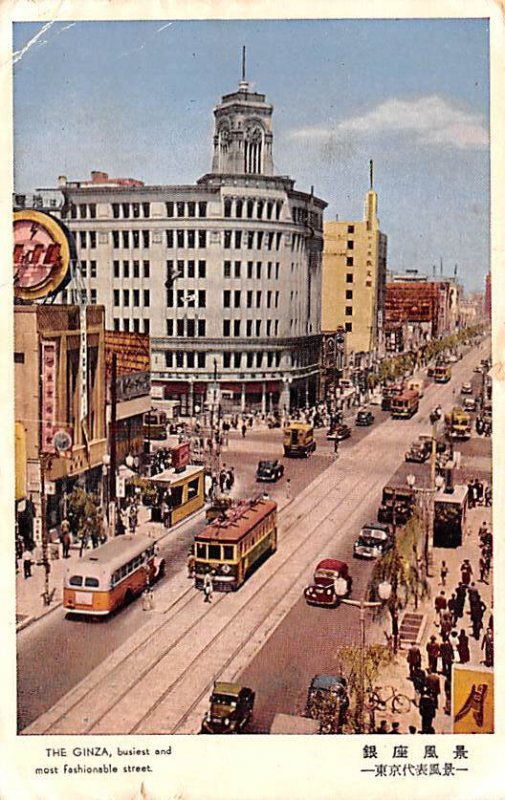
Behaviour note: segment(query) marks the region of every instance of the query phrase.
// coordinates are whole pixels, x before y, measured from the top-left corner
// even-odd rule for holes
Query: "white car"
[[[466,397],[463,402],[463,406],[464,410],[471,412],[475,411],[476,409],[476,402],[474,398],[472,397]]]

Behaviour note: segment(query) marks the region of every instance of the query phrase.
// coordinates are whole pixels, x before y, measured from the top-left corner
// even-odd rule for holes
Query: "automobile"
[[[371,405],[382,406],[382,402],[383,398],[382,394],[372,394],[369,401]]]
[[[319,562],[314,572],[313,583],[308,586],[304,591],[304,596],[307,603],[311,605],[334,608],[339,605],[340,599],[335,590],[335,581],[341,577],[347,584],[347,592],[345,596],[349,596],[352,590],[352,579],[350,575],[347,563],[336,559],[328,558]]]
[[[447,357],[447,362],[450,363],[455,363],[459,360],[457,356],[454,354],[452,354]]]
[[[405,452],[405,462],[423,463],[430,457],[431,451],[431,441],[418,441],[411,444],[408,451]]]
[[[466,397],[463,402],[463,407],[465,411],[467,411],[472,412],[476,410],[476,402],[474,398],[472,397]]]
[[[334,440],[341,441],[350,437],[352,433],[351,428],[346,424],[337,424],[334,428],[330,428],[327,434],[326,438],[329,440]]]
[[[462,384],[461,389],[461,394],[472,394],[473,392],[472,386],[471,382],[466,382]]]
[[[258,463],[256,474],[256,480],[265,482],[270,481],[276,481],[282,477],[284,473],[284,466],[277,460],[263,460]]]
[[[321,674],[313,677],[309,687],[305,712],[306,717],[319,720],[321,733],[339,733],[345,720],[349,705],[349,699],[346,679],[340,675]]]
[[[373,424],[375,418],[372,412],[364,410],[358,411],[355,424],[358,426],[368,426]]]
[[[409,487],[398,487],[387,485],[383,487],[381,504],[378,510],[378,518],[379,522],[389,524],[404,525],[412,515],[415,505],[415,491]]]
[[[374,559],[381,556],[393,547],[394,543],[394,538],[389,526],[381,523],[371,523],[362,527],[360,534],[353,547],[353,554],[355,558]]]
[[[210,708],[203,718],[201,729],[201,733],[210,734],[229,734],[242,732],[252,717],[255,698],[255,693],[249,688],[243,687],[236,683],[216,681],[214,685],[213,691],[210,697]]]

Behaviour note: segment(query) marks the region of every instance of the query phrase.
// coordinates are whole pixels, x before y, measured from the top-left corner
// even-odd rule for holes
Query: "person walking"
[[[440,581],[439,585],[443,586],[444,587],[446,586],[446,582],[447,576],[449,571],[445,560],[441,562],[440,573]]]
[[[470,660],[469,639],[464,629],[461,629],[459,633],[457,647],[459,658],[459,662],[462,664],[468,663]]]
[[[412,676],[412,680],[414,688],[416,695],[420,696],[424,693],[426,685],[426,674],[425,670],[420,667],[415,667]]]
[[[428,655],[428,668],[430,672],[437,672],[438,658],[440,654],[440,647],[436,639],[436,635],[432,635],[429,641],[426,646],[426,650]]]
[[[291,499],[291,482],[290,478],[287,478],[286,481],[286,499],[289,500]]]
[[[461,581],[465,586],[469,586],[473,572],[471,565],[468,559],[464,559],[464,560],[460,568],[461,574]]]
[[[439,675],[437,673],[429,672],[427,673],[425,687],[426,691],[433,697],[435,704],[435,708],[438,709],[438,699],[441,692],[441,688]]]
[[[422,734],[429,734],[433,732],[433,722],[436,712],[435,702],[432,696],[427,691],[421,697],[419,704],[419,711],[421,718],[421,722],[422,726],[421,731]]]
[[[213,586],[213,582],[211,573],[207,572],[204,577],[203,584],[204,598],[204,602],[209,603],[212,601]]]
[[[486,667],[493,667],[494,663],[494,636],[492,628],[488,627],[483,637],[481,647],[484,651],[484,663]]]
[[[407,656],[407,661],[409,668],[409,678],[413,680],[413,676],[416,669],[421,667],[422,661],[421,652],[417,644],[413,643],[410,647]]]
[[[440,618],[441,611],[447,609],[447,600],[445,596],[445,592],[442,590],[439,595],[435,598],[434,603],[435,611],[438,617]]]
[[[440,655],[442,663],[442,667],[441,672],[446,676],[450,675],[451,671],[452,664],[454,660],[454,653],[453,648],[451,643],[448,639],[444,639],[440,645]]]
[[[455,610],[456,618],[460,619],[463,617],[467,586],[461,582],[460,582],[456,588],[455,593],[456,597]]]
[[[470,614],[473,628],[473,636],[475,639],[479,639],[482,626],[482,621],[483,615],[487,608],[484,602],[480,598],[479,601],[472,606],[470,610]]]
[[[242,423],[241,432],[242,438],[245,438],[246,436],[247,430],[247,426],[244,421],[243,425]]]
[[[24,549],[22,556],[24,576],[25,579],[32,577],[31,566],[32,568],[32,552],[27,544]]]
[[[479,582],[483,583],[488,584],[488,580],[487,580],[489,573],[490,563],[490,559],[481,554],[479,561]]]

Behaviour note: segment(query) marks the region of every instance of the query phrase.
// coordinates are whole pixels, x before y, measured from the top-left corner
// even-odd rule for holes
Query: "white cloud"
[[[459,106],[437,95],[432,95],[409,100],[389,99],[362,115],[349,118],[333,125],[323,125],[307,127],[293,131],[288,136],[293,139],[309,139],[320,142],[336,136],[361,135],[405,135],[414,136],[418,145],[437,146],[449,146],[461,149],[481,148],[488,146],[488,133],[482,117]]]

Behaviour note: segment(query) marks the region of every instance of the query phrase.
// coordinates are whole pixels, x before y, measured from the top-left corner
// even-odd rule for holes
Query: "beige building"
[[[369,362],[372,356],[383,352],[383,338],[382,334],[387,252],[387,236],[379,231],[379,221],[377,217],[377,194],[372,189],[366,193],[364,219],[359,221],[329,221],[324,223],[324,245],[322,275],[322,305],[321,328],[323,332],[336,331],[340,326],[345,331],[347,363],[357,366]],[[364,359],[363,354],[370,354]]]

